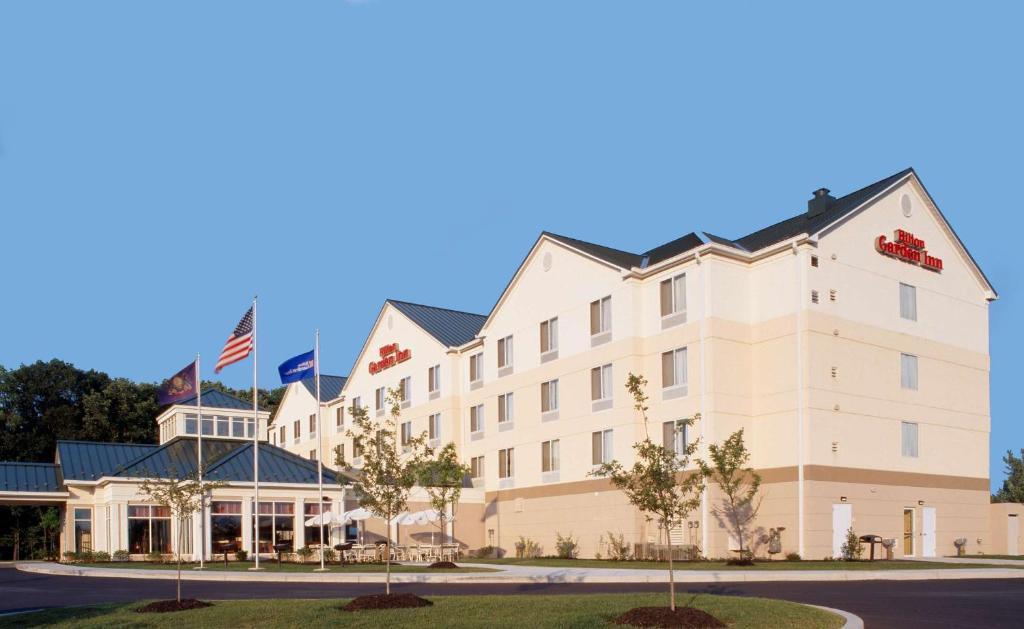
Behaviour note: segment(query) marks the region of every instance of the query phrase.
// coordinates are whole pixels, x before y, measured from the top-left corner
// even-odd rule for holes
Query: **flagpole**
[[[260,570],[259,525],[259,458],[258,454],[259,442],[258,390],[257,353],[257,334],[256,315],[257,297],[254,295],[252,310],[253,315],[252,319],[253,325],[252,341],[253,353],[253,394],[254,428],[253,446],[254,458],[254,519],[255,561],[254,570]]]
[[[200,560],[199,569],[204,569],[205,547],[206,536],[205,519],[205,496],[203,490],[202,443],[202,400],[201,359],[200,354],[197,353],[195,364],[197,395],[198,421],[197,464],[197,470],[200,493]]]
[[[326,571],[325,562],[324,520],[325,520],[323,489],[322,454],[322,445],[324,436],[321,424],[321,400],[319,358],[319,329],[317,328],[315,334],[314,361],[314,374],[316,394],[317,445],[317,459],[320,526],[320,571]]]

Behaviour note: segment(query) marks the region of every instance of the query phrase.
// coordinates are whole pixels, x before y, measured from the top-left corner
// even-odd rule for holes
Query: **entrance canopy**
[[[64,489],[59,466],[53,464],[16,462],[0,462],[0,504],[5,506],[30,504],[35,505],[62,505],[70,495]]]

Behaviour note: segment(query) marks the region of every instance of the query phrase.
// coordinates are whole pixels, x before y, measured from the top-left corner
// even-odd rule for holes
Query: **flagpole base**
[[[248,570],[246,571],[250,571],[254,572],[259,571],[263,571],[266,569],[262,567],[251,567],[246,569]]]
[[[314,572],[330,572],[331,569],[326,567],[322,568],[318,568],[314,569]]]
[[[204,570],[207,568],[204,566],[194,566],[192,569],[197,571]]]

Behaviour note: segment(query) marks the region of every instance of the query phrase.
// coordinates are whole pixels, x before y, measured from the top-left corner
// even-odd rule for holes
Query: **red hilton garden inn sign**
[[[380,360],[370,362],[369,367],[370,374],[376,374],[384,370],[411,359],[411,349],[400,349],[398,343],[391,343],[381,347],[379,350]]]
[[[900,229],[894,232],[894,241],[888,241],[885,235],[878,236],[875,240],[875,248],[879,253],[937,272],[941,272],[943,268],[943,260],[931,255],[926,251],[924,240],[916,238],[912,233]]]

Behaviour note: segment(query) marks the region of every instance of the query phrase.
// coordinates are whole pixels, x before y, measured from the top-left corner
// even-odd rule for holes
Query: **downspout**
[[[706,277],[707,269],[703,264],[702,258],[698,251],[695,255],[695,262],[700,268],[700,278],[702,298],[702,309],[699,330],[700,338],[700,368],[701,390],[700,404],[701,414],[701,440],[706,453],[711,432],[708,425],[710,420],[707,409],[706,329],[710,309],[709,284]],[[702,548],[706,557],[709,551],[709,493],[706,483],[701,492],[701,514]]]
[[[805,499],[804,476],[804,403],[803,397],[804,385],[804,353],[802,335],[806,314],[802,307],[803,301],[807,294],[807,283],[806,270],[803,263],[805,257],[794,242],[792,249],[796,266],[798,292],[795,305],[796,337],[796,397],[797,441],[798,497],[798,552],[802,558],[806,558],[805,549]]]

